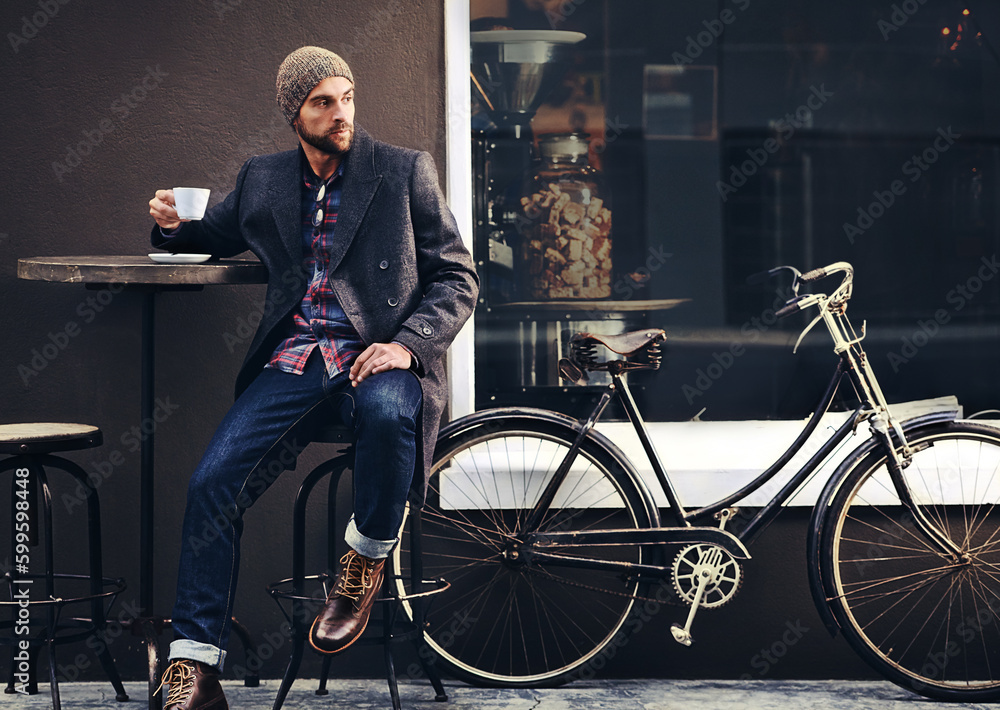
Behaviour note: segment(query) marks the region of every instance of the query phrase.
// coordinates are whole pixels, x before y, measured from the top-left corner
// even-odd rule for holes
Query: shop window
[[[777,322],[772,316],[787,283],[749,284],[748,275],[784,263],[805,270],[844,259],[857,269],[851,316],[868,324],[867,348],[890,402],[955,394],[968,412],[1000,406],[1000,380],[993,375],[1000,344],[1000,144],[995,116],[1000,94],[1000,6],[946,2],[904,6],[853,0],[834,4],[792,0],[691,0],[474,0],[470,3],[473,103],[474,247],[485,287],[476,318],[476,406],[536,405],[580,414],[599,393],[600,379],[585,388],[560,382],[555,363],[574,330],[613,332],[655,326],[669,333],[664,369],[632,379],[637,396],[650,421],[807,417],[835,362],[828,340],[817,332],[793,356],[792,346],[806,322],[801,315]]]

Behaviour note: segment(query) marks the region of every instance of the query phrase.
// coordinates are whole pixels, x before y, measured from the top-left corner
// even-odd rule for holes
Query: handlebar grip
[[[799,278],[800,282],[806,283],[821,279],[827,275],[826,267],[819,267],[803,274]]]
[[[807,297],[805,296],[799,296],[790,300],[781,308],[776,313],[777,318],[783,318],[798,312],[801,310],[801,301]]]
[[[800,308],[798,303],[791,303],[785,305],[776,312],[776,316],[779,318],[783,318],[798,312]]]

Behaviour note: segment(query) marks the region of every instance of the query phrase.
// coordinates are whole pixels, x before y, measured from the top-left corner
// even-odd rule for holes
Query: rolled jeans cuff
[[[168,660],[186,659],[203,663],[215,667],[221,672],[227,652],[209,644],[197,642],[187,639],[177,639],[170,644]]]
[[[381,540],[370,538],[359,532],[353,515],[347,525],[345,536],[346,543],[356,552],[370,559],[381,559],[387,557],[397,543],[397,539]]]

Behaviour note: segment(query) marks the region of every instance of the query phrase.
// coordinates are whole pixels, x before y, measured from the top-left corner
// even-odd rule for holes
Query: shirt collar
[[[310,190],[318,190],[320,185],[324,183],[313,170],[300,145],[299,150],[300,160],[302,167],[302,176],[305,187]],[[345,161],[342,159],[334,173],[325,183],[328,186],[337,178],[342,175]]]

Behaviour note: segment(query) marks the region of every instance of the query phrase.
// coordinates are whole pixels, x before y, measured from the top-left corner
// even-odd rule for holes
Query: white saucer
[[[192,264],[203,263],[211,258],[211,254],[185,253],[176,253],[158,252],[158,253],[148,253],[149,258],[158,263],[169,264]]]

